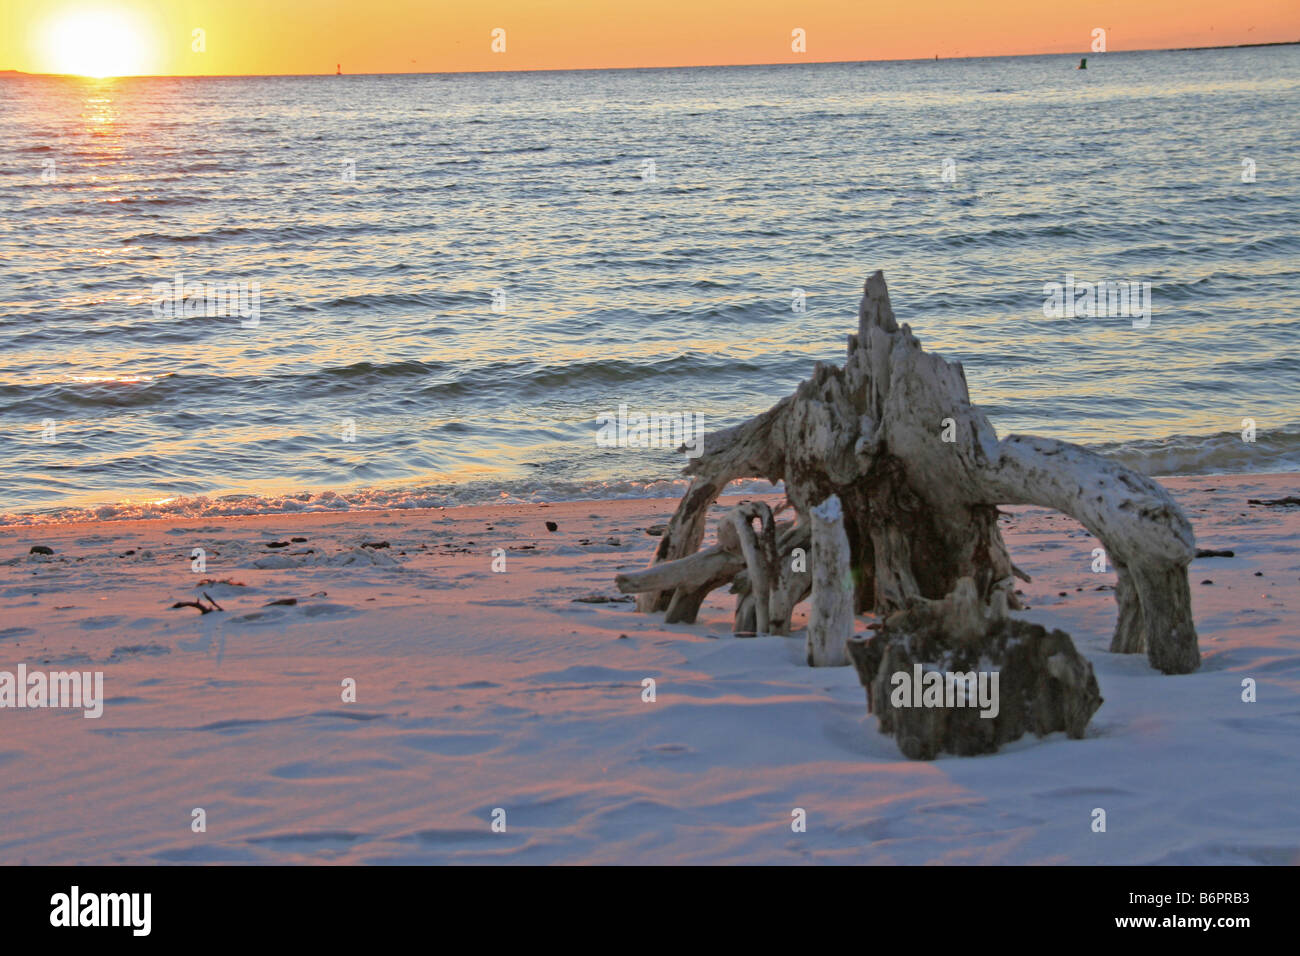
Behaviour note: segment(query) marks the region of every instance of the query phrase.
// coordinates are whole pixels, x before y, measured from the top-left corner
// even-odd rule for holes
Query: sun
[[[50,23],[46,33],[45,48],[51,72],[94,77],[137,75],[145,71],[145,47],[139,27],[124,15],[115,12],[95,11],[68,14]]]

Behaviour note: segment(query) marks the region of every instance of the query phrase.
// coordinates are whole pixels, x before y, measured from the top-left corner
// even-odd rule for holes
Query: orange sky
[[[455,71],[723,64],[1089,52],[1093,28],[1104,27],[1109,50],[1300,40],[1300,0],[878,0],[361,0],[3,0],[0,16],[0,67],[35,72],[90,72],[107,61],[112,72],[160,74],[288,74],[333,72],[338,62],[346,73]],[[791,51],[791,30],[806,30],[807,53]],[[492,29],[506,30],[506,52],[492,53]],[[194,28],[205,30],[203,52],[192,50]],[[111,52],[90,37],[113,36]],[[101,29],[105,17],[119,26]],[[95,25],[77,32],[77,22]]]

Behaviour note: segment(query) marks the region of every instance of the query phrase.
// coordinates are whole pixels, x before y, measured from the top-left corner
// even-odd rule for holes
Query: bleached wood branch
[[[854,621],[849,541],[843,527],[843,515],[839,498],[832,495],[825,502],[811,509],[812,543],[811,563],[812,597],[806,636],[807,660],[809,666],[841,666],[848,663],[847,642],[853,632]]]

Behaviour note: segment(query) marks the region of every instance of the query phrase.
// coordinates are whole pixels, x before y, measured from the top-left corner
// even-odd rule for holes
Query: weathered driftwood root
[[[877,716],[880,732],[894,736],[902,754],[913,759],[932,759],[940,752],[968,755],[989,753],[1031,731],[1040,737],[1058,730],[1079,739],[1102,700],[1091,664],[1079,654],[1067,633],[1004,617],[995,609],[981,608],[973,581],[966,580],[942,602],[921,601],[911,610],[890,615],[881,631],[868,639],[851,638],[848,650],[867,694],[868,710]]]
[[[848,663],[847,643],[853,632],[854,616],[852,580],[849,543],[844,528],[841,505],[837,496],[832,496],[810,511],[812,530],[812,598],[806,634],[807,662],[810,666],[841,666]]]
[[[789,635],[790,611],[786,598],[786,575],[777,546],[775,522],[770,506],[762,502],[745,502],[728,514],[730,527],[745,559],[754,601],[757,634]],[[756,535],[752,523],[754,519],[759,519],[761,531]]]
[[[642,571],[617,574],[615,582],[621,593],[653,592],[671,594],[666,616],[667,623],[694,623],[702,600],[713,590],[731,583],[740,595],[735,628],[738,634],[758,631],[751,580],[756,565],[763,576],[763,605],[766,615],[764,633],[788,634],[791,609],[808,595],[809,577],[806,570],[800,571],[795,552],[806,553],[811,543],[809,526],[773,521],[770,508],[764,503],[745,503],[732,510],[719,522],[718,544],[675,561],[654,564]],[[752,522],[756,517],[762,525],[762,544],[753,529]],[[746,546],[754,561],[747,561]]]
[[[782,562],[786,577],[783,601],[789,612],[811,594],[812,578],[807,568],[807,540],[799,547],[804,557],[786,552]],[[755,636],[758,632],[756,608],[756,597],[752,589],[748,569],[737,574],[732,585],[731,592],[737,595],[734,625],[735,635],[744,637]],[[808,526],[802,526],[806,533]],[[784,633],[789,634],[788,628]]]
[[[658,545],[653,564],[678,564],[699,550],[710,508],[731,481],[753,477],[781,483],[799,518],[796,528],[810,523],[810,509],[834,495],[841,501],[855,588],[854,609],[884,615],[948,595],[962,578],[971,578],[981,603],[1019,608],[1013,577],[1026,577],[1012,564],[997,524],[998,504],[1037,504],[1071,514],[1100,539],[1117,571],[1119,612],[1112,651],[1147,652],[1151,665],[1171,674],[1196,670],[1200,657],[1190,607],[1187,567],[1195,552],[1190,525],[1170,496],[1157,483],[1071,444],[1023,435],[999,440],[984,414],[971,405],[962,366],[924,351],[908,326],[896,323],[882,273],[876,271],[866,280],[856,335],[850,335],[844,367],[819,364],[794,393],[745,423],[705,436],[703,453],[685,468],[692,480]],[[651,588],[639,580],[637,608],[643,611],[699,606],[700,590],[727,581],[720,570],[716,575],[670,576]]]
[[[986,490],[1002,503],[1043,505],[1071,515],[1102,542],[1117,574],[1116,597],[1120,612],[1110,650],[1122,653],[1147,652],[1152,666],[1166,673],[1188,673],[1200,667],[1200,653],[1192,615],[1187,569],[1196,549],[1190,524],[1170,495],[1155,482],[1077,446],[1049,439],[1012,435],[999,443],[997,460],[984,476]]]

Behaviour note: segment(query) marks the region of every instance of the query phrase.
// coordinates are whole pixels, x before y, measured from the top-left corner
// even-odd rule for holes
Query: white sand
[[[1143,657],[1107,653],[1115,612],[1112,573],[1091,573],[1093,539],[1068,517],[1022,508],[1005,525],[1013,558],[1032,575],[1026,618],[1067,630],[1094,665],[1105,701],[1084,740],[1024,738],[995,755],[911,763],[876,728],[853,670],[803,667],[803,637],[738,639],[730,634],[731,597],[715,592],[695,626],[669,625],[624,603],[572,603],[591,591],[615,597],[614,572],[645,565],[657,541],[642,530],[672,513],[673,500],[0,528],[0,668],[103,670],[108,701],[98,721],[67,710],[0,710],[0,863],[298,862],[749,863],[1300,863],[1300,509],[1248,507],[1246,498],[1297,494],[1297,475],[1168,480],[1194,523],[1200,547],[1233,548],[1237,557],[1194,561],[1191,582],[1204,661],[1198,674],[1168,678],[1151,670]],[[205,591],[226,609],[208,614],[169,605]],[[509,548],[506,574],[491,572],[491,548]],[[190,550],[207,548],[207,574],[190,572]],[[1258,703],[1242,703],[1242,678],[1258,681]],[[307,537],[271,558],[263,542]],[[206,809],[207,833],[190,831],[194,807]],[[807,810],[807,833],[791,832],[794,807]],[[357,703],[339,699],[345,677],[358,682]],[[1107,810],[1107,833],[1091,831],[1093,808]],[[506,833],[490,832],[491,812],[506,809]],[[642,702],[642,679],[657,681],[657,702]],[[27,556],[32,543],[53,547],[54,557]],[[357,546],[379,539],[392,544],[379,552]],[[194,586],[203,577],[244,583]],[[297,606],[263,606],[293,596]]]

